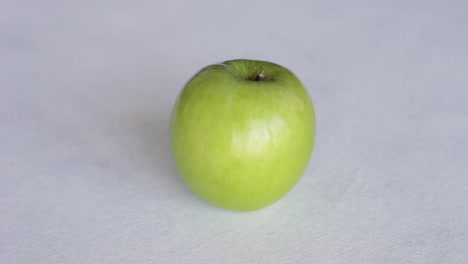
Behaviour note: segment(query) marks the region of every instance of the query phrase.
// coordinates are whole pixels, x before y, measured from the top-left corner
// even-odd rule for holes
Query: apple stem
[[[258,81],[264,78],[265,77],[264,74],[264,70],[261,70],[257,72],[255,77],[254,80],[254,81]]]

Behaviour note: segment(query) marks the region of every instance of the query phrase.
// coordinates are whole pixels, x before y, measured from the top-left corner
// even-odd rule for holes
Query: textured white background
[[[223,1],[33,1],[1,0],[0,5],[0,263],[278,263],[468,263],[468,1]],[[179,178],[170,157],[168,138],[168,120],[173,102],[188,78],[204,65],[235,58],[245,58],[269,60],[286,66],[297,74],[308,88],[316,106],[318,130],[313,158],[303,178],[284,199],[262,210],[249,213],[230,212],[207,205],[188,191]]]

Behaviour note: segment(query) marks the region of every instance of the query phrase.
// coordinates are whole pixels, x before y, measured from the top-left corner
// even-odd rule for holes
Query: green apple
[[[183,179],[191,190],[210,203],[233,210],[246,211],[262,208],[280,199],[296,184],[306,168],[313,148],[315,133],[315,117],[313,105],[307,91],[297,77],[290,70],[270,62],[239,59],[208,66],[197,73],[186,85],[180,94],[173,108],[170,127],[171,147],[176,166]]]

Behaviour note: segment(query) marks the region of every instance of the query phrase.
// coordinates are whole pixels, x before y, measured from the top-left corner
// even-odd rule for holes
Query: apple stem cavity
[[[264,70],[261,70],[257,72],[254,78],[251,79],[254,81],[259,81],[265,77],[265,75]]]

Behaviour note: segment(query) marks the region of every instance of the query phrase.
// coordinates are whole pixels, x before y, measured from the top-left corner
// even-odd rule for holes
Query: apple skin
[[[180,94],[173,108],[170,126],[170,138],[173,157],[177,168],[184,181],[192,191],[210,203],[225,208],[238,211],[248,211],[262,208],[280,199],[296,184],[303,173],[310,159],[315,137],[315,115],[313,105],[307,91],[297,77],[289,70],[279,65],[270,62],[239,59],[208,66],[197,73],[186,85]]]

